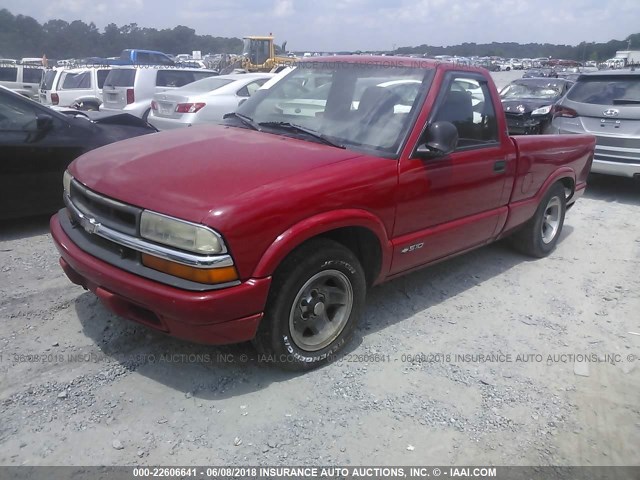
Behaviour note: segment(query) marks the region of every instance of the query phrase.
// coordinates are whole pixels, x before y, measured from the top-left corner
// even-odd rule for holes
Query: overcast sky
[[[100,29],[112,22],[118,25],[133,23],[146,27],[171,28],[179,24],[194,28],[197,33],[228,37],[274,33],[278,44],[287,39],[289,50],[329,51],[340,50],[386,50],[401,46],[429,45],[451,45],[466,42],[484,43],[512,41],[522,43],[532,42],[576,45],[582,41],[605,41],[624,38],[640,31],[640,0],[340,0],[336,2],[317,0],[5,0],[0,0],[0,7],[7,8],[13,13],[32,16],[42,23],[50,19],[93,21]]]

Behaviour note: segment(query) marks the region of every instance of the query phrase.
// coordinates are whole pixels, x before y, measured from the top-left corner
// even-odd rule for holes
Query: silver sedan
[[[154,95],[151,105],[151,111],[147,121],[160,130],[164,130],[208,123],[219,123],[222,119],[224,114],[232,112],[274,75],[269,73],[245,73],[209,77],[189,84],[169,92],[162,92]]]

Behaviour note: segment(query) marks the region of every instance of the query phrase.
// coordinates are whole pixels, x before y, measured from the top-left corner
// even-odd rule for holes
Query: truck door
[[[494,101],[491,94],[495,89],[489,86],[481,74],[469,72],[448,72],[443,79],[436,103],[426,125],[438,121],[449,121],[457,127],[459,138],[457,148],[453,153],[439,158],[421,159],[414,154],[400,160],[397,216],[394,232],[394,254],[391,273],[398,273],[412,268],[485,243],[493,237],[500,217],[506,214],[508,195],[505,190],[510,187],[515,169],[515,149],[505,132],[504,121],[497,117],[504,114],[494,108],[498,100]]]

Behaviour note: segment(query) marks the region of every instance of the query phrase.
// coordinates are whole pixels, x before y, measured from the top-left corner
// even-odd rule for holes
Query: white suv
[[[71,69],[63,69],[56,72],[52,71],[45,73],[40,92],[40,102],[46,105],[58,105],[64,107],[75,106],[82,110],[98,110],[102,102],[102,87],[111,69],[108,65],[101,67],[90,67]]]
[[[38,101],[38,89],[44,70],[41,66],[37,66],[29,64],[23,64],[7,61],[5,62],[0,62],[0,85],[4,86],[24,96]]]
[[[105,80],[103,91],[103,103],[99,110],[104,111],[124,111],[146,120],[150,112],[152,99],[154,94],[163,91],[181,87],[200,79],[215,75],[215,71],[202,69],[184,68],[178,68],[170,66],[119,66],[113,68]]]

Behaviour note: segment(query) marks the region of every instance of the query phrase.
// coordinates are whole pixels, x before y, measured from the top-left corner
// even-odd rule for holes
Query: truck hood
[[[351,151],[317,143],[230,126],[213,125],[187,128],[143,136],[119,142],[88,152],[74,161],[70,167],[71,174],[80,182],[96,192],[129,204],[163,213],[194,222],[201,222],[210,211],[215,211],[218,206],[225,205],[234,197],[294,175],[361,155]]]

